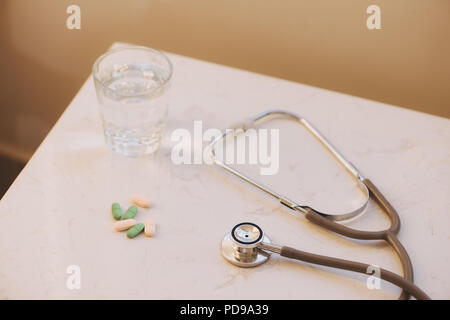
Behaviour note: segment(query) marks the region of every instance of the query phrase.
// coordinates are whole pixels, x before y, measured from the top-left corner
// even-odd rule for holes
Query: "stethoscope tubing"
[[[280,255],[284,257],[323,266],[366,274],[369,267],[372,267],[367,264],[326,256],[318,255],[295,249],[287,246],[283,246],[280,251]],[[392,272],[382,268],[379,268],[379,274],[380,278],[393,284],[401,288],[407,296],[411,295],[420,300],[430,300],[429,296],[412,282]]]
[[[313,209],[308,207],[304,207],[305,213],[305,218],[317,225],[334,232],[350,238],[362,240],[384,240],[393,248],[400,260],[403,270],[404,278],[412,283],[414,280],[412,262],[406,250],[396,236],[400,229],[400,219],[397,212],[371,181],[367,178],[363,180],[363,182],[369,190],[370,194],[387,214],[390,220],[390,225],[387,229],[379,231],[366,231],[354,229],[327,219]],[[399,297],[400,300],[405,300],[409,299],[409,292],[403,291]]]

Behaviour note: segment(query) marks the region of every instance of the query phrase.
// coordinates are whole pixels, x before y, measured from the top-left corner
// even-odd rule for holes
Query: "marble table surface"
[[[252,269],[242,269],[229,264],[220,256],[219,247],[222,237],[236,222],[251,221],[260,225],[274,242],[307,251],[374,264],[401,274],[400,262],[387,244],[377,241],[367,242],[348,239],[325,230],[292,213],[276,201],[218,168],[207,164],[175,165],[171,160],[172,146],[171,133],[179,127],[193,132],[194,120],[202,121],[203,129],[212,128],[224,129],[231,124],[268,109],[286,109],[302,115],[318,127],[348,159],[375,183],[398,211],[402,222],[399,238],[409,252],[414,266],[416,283],[434,299],[450,299],[450,120],[351,96],[176,55],[168,54],[174,66],[169,117],[162,146],[156,154],[140,158],[123,157],[110,151],[104,143],[92,76],[88,79],[0,202],[0,299],[293,299],[395,299],[401,290],[383,281],[380,290],[369,290],[366,285],[367,276],[295,262],[273,255],[266,264]],[[293,199],[321,210],[335,212],[355,208],[363,199],[351,178],[301,127],[297,128],[289,122],[273,121],[265,126],[280,128],[279,173],[257,178]],[[147,238],[142,235],[132,240],[112,230],[111,203],[116,201],[126,208],[133,193],[146,194],[152,201],[152,208],[138,212],[137,220],[152,218],[158,223],[155,237]],[[374,230],[388,226],[388,220],[372,201],[363,216],[345,224],[367,230]],[[79,266],[80,288],[70,289],[68,267]],[[254,165],[245,168],[250,174],[259,175]]]

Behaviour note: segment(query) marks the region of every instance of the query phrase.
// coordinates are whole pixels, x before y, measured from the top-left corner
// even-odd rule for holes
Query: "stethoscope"
[[[282,204],[295,211],[296,214],[302,214],[310,221],[322,227],[350,238],[362,240],[384,240],[393,248],[401,261],[404,277],[380,268],[380,278],[398,286],[403,289],[399,299],[409,299],[411,294],[418,299],[430,299],[424,292],[413,283],[413,267],[407,252],[396,236],[400,228],[400,219],[396,211],[371,181],[363,177],[357,168],[347,160],[343,156],[312,124],[303,118],[287,111],[277,110],[271,110],[258,115],[233,128],[227,129],[210,143],[210,151],[214,163],[240,178],[279,200]],[[228,165],[216,157],[215,147],[217,143],[231,134],[243,133],[262,120],[269,118],[283,118],[293,120],[306,128],[345,168],[356,180],[359,186],[366,195],[365,200],[361,206],[355,210],[340,214],[328,214],[320,212],[308,206],[301,205],[279,194]],[[289,247],[274,245],[256,224],[247,222],[236,225],[223,239],[221,245],[221,253],[228,262],[240,267],[254,267],[266,262],[271,252],[280,254],[282,256],[315,264],[363,273],[367,272],[370,265],[326,256],[317,255],[297,250]],[[390,225],[387,229],[379,231],[362,231],[345,226],[335,221],[344,221],[357,216],[363,212],[371,195],[390,218]]]

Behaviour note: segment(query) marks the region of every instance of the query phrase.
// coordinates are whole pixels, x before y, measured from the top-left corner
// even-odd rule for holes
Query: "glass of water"
[[[168,93],[173,69],[170,60],[162,53],[156,50],[144,47],[120,47],[109,51],[98,58],[93,67],[93,75],[99,104],[106,144],[118,153],[129,156],[138,156],[152,153],[159,149],[168,111]]]

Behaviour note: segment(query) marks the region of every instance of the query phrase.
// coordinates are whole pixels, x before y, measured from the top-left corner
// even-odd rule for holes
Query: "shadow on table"
[[[0,155],[0,199],[4,195],[17,176],[23,168],[25,164],[17,160],[11,158],[4,155]]]

